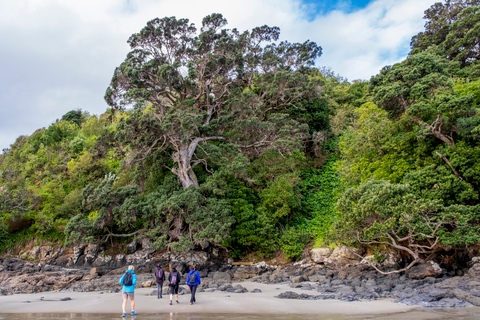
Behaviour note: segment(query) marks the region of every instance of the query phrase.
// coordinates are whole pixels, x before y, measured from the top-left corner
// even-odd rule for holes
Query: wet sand
[[[194,306],[189,304],[189,294],[179,296],[179,304],[169,305],[169,295],[164,295],[162,299],[157,299],[156,295],[149,295],[157,289],[151,288],[139,288],[135,290],[135,309],[139,314],[143,314],[142,319],[148,314],[179,314],[180,318],[189,314],[219,314],[267,314],[278,317],[287,316],[288,319],[296,319],[293,315],[305,315],[305,317],[322,314],[324,319],[328,319],[327,315],[333,319],[450,319],[453,314],[448,310],[442,310],[438,312],[396,303],[389,299],[383,299],[368,301],[345,302],[336,300],[296,300],[280,299],[273,297],[285,291],[292,291],[300,293],[316,294],[316,292],[294,289],[284,284],[269,285],[250,282],[239,283],[250,291],[256,288],[261,289],[262,293],[197,292],[197,302]],[[59,291],[30,294],[21,294],[6,296],[0,296],[0,320],[6,314],[14,313],[21,314],[103,314],[102,319],[108,314],[117,315],[121,314],[122,293],[96,292],[81,292]],[[469,319],[468,314],[480,314],[480,308],[473,307],[457,309],[467,316],[463,319]],[[130,312],[130,302],[127,302],[127,311]],[[458,319],[462,318],[459,313],[454,317]],[[67,297],[72,300],[60,301]],[[17,315],[17,319],[27,319]],[[370,315],[366,318],[360,315]]]

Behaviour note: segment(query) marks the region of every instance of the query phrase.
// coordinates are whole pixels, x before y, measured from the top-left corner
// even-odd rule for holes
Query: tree
[[[424,19],[426,20],[425,27],[425,31],[420,33],[413,37],[411,41],[412,53],[420,52],[432,45],[439,45],[445,41],[450,30],[450,25],[462,17],[458,16],[464,8],[480,5],[480,0],[446,0],[445,3],[437,2],[425,11]]]
[[[336,233],[341,241],[349,241],[367,245],[385,245],[398,250],[403,251],[411,256],[411,261],[404,269],[393,271],[398,272],[407,270],[417,263],[422,261],[430,254],[439,249],[440,231],[448,222],[443,211],[443,206],[437,201],[418,198],[411,193],[406,185],[395,185],[385,181],[377,180],[370,180],[361,185],[357,189],[351,188],[346,191],[339,200],[337,207],[340,214],[336,226]]]
[[[443,58],[427,53],[420,53],[409,57],[402,62],[390,67],[385,67],[380,74],[372,78],[370,82],[370,89],[374,94],[374,99],[380,107],[388,111],[394,118],[406,113],[419,127],[419,134],[424,135],[431,135],[449,145],[455,146],[455,135],[458,131],[457,123],[460,118],[469,117],[473,110],[473,95],[458,96],[454,91],[454,84],[447,69],[448,63]]]
[[[62,120],[68,121],[74,123],[78,125],[78,127],[81,127],[82,118],[82,114],[81,110],[71,110],[62,116]]]
[[[116,69],[105,96],[107,103],[114,108],[121,109],[135,105],[136,115],[125,121],[119,135],[124,142],[132,146],[132,156],[142,159],[154,150],[167,150],[174,164],[170,169],[179,179],[184,188],[200,185],[192,168],[199,164],[207,165],[206,160],[197,156],[197,148],[202,144],[214,141],[225,141],[236,144],[246,150],[271,148],[286,152],[299,147],[307,129],[281,111],[291,107],[303,108],[301,103],[318,97],[315,83],[308,78],[308,68],[321,53],[321,48],[310,40],[302,44],[283,42],[266,46],[262,43],[278,40],[280,28],[264,26],[240,33],[237,29],[224,29],[227,22],[221,14],[213,14],[204,18],[200,32],[188,20],[171,17],[153,19],[138,33],[132,35],[128,41],[132,49],[123,63]],[[275,88],[261,86],[263,79],[277,82]]]

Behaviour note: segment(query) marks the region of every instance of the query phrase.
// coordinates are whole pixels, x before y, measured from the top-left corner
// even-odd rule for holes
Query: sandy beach
[[[150,295],[155,288],[139,288],[135,290],[136,311],[140,313],[161,313],[165,312],[186,313],[258,313],[281,314],[354,314],[391,313],[405,312],[414,309],[414,307],[396,303],[389,299],[355,302],[346,302],[335,300],[319,300],[313,301],[280,299],[273,297],[282,292],[289,291],[304,293],[308,292],[291,288],[287,285],[283,284],[270,285],[250,282],[244,282],[240,283],[250,291],[256,288],[261,290],[261,293],[250,293],[202,292],[197,293],[197,302],[194,306],[189,304],[190,295],[179,295],[180,304],[169,305],[169,295],[164,295],[162,299],[157,299],[156,295]],[[53,312],[62,313],[117,313],[121,311],[121,293],[97,292],[76,292],[63,291],[59,292],[46,292],[31,294],[19,294],[7,296],[0,296],[0,307],[1,313],[49,313]],[[67,297],[72,300],[60,301]],[[128,303],[127,310],[131,309]]]
[[[197,302],[194,306],[189,304],[189,294],[179,296],[180,304],[169,305],[168,295],[164,295],[162,299],[157,299],[156,295],[151,295],[155,288],[138,288],[135,292],[136,310],[143,319],[164,319],[166,314],[168,319],[192,319],[190,315],[206,315],[193,318],[198,319],[263,319],[262,314],[271,319],[326,319],[369,319],[408,320],[449,319],[476,319],[476,315],[480,313],[480,308],[474,307],[434,310],[397,303],[390,299],[348,302],[336,300],[292,300],[275,298],[280,292],[291,291],[305,294],[304,290],[294,289],[285,284],[278,284],[272,285],[250,282],[239,283],[249,290],[260,289],[262,293],[251,293],[201,292],[197,293]],[[79,318],[90,319],[111,319],[113,314],[120,316],[122,299],[120,291],[116,293],[102,292],[86,292],[53,291],[31,294],[20,294],[5,296],[0,296],[0,319],[50,319]],[[67,297],[72,300],[61,301]],[[306,315],[298,318],[294,315]],[[129,303],[126,311],[130,311]]]

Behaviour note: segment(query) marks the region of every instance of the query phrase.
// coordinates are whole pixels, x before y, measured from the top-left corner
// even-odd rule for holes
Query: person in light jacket
[[[119,282],[123,286],[122,289],[123,302],[122,305],[122,315],[124,318],[127,314],[126,311],[126,307],[127,301],[130,297],[131,303],[131,314],[133,315],[137,314],[135,310],[134,289],[134,287],[136,283],[136,276],[134,272],[134,266],[130,265],[125,273],[121,278]],[[127,286],[128,285],[124,285],[124,280],[127,273],[131,273],[132,279],[132,284]]]
[[[191,294],[190,304],[192,305],[197,302],[196,301],[195,294],[196,294],[197,286],[201,284],[201,280],[199,274],[195,269],[195,266],[191,265],[190,270],[187,276],[187,286],[190,288]]]

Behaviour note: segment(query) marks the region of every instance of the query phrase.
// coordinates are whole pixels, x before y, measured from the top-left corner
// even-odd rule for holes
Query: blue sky
[[[348,13],[364,8],[372,1],[370,0],[323,0],[304,0],[301,2],[309,8],[307,14],[310,20],[320,15],[323,15],[333,10],[337,10]]]
[[[80,1],[38,0],[1,0],[0,9],[0,98],[0,150],[7,148],[21,135],[30,135],[37,129],[48,126],[70,110],[79,109],[98,115],[104,113],[107,107],[103,97],[114,70],[124,59],[129,50],[126,42],[130,35],[137,32],[150,20],[156,17],[174,16],[189,19],[198,26],[204,16],[215,12],[222,13],[229,22],[228,28],[250,29],[264,24],[281,27],[281,40],[295,42],[314,41],[323,48],[323,54],[317,61],[317,67],[326,67],[351,81],[358,79],[368,80],[383,67],[401,61],[408,52],[411,37],[424,29],[423,12],[436,2],[435,0],[328,0],[324,1],[304,0],[244,0],[237,2],[218,0],[84,0]]]

